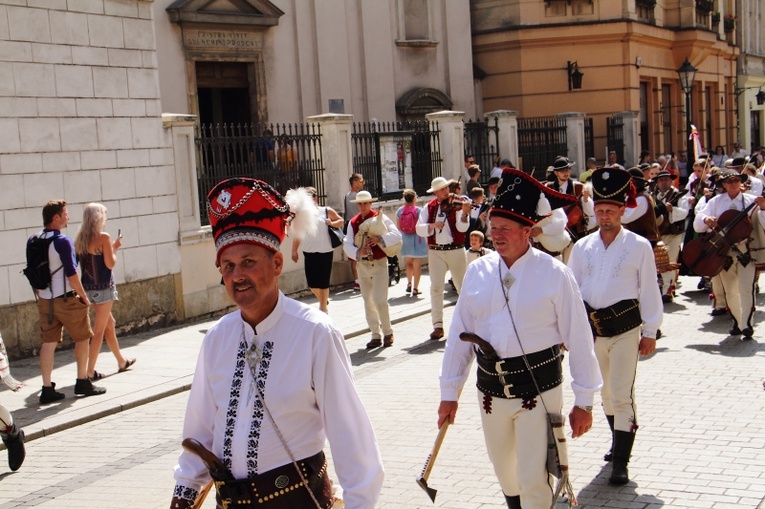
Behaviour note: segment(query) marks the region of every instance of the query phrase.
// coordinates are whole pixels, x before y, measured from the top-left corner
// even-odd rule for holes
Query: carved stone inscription
[[[262,35],[257,33],[249,32],[211,29],[188,29],[184,31],[184,46],[188,49],[202,49],[209,50],[213,49],[246,51],[259,49],[262,48]]]

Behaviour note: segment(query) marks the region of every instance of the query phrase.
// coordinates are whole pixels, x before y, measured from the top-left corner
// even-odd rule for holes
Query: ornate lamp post
[[[691,93],[693,88],[693,84],[697,70],[686,58],[682,65],[677,71],[682,89],[685,95],[686,123],[687,151],[687,158],[688,164],[692,165],[694,161],[693,142],[690,138],[691,131],[692,115]]]

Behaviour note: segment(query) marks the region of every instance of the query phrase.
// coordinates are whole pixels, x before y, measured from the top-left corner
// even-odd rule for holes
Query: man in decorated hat
[[[747,237],[731,247],[728,253],[730,263],[719,274],[721,284],[733,322],[730,334],[736,336],[743,335],[744,339],[750,340],[753,335],[753,320],[755,308],[755,264],[751,259]],[[717,175],[716,182],[724,188],[725,192],[711,198],[703,208],[697,209],[693,224],[694,229],[701,234],[717,227],[720,216],[728,210],[742,211],[751,205],[756,204],[756,216],[750,209],[748,213],[755,223],[755,228],[761,228],[765,223],[765,198],[752,196],[743,192],[742,185],[749,177],[745,174],[740,174],[734,170],[727,169]]]
[[[215,258],[228,294],[238,309],[222,318],[205,334],[189,396],[182,437],[198,441],[193,453],[185,447],[175,468],[175,490],[170,508],[191,508],[203,487],[214,478],[220,506],[232,508],[235,500],[252,500],[236,507],[330,507],[333,497],[323,447],[328,438],[335,466],[344,494],[345,508],[372,509],[378,500],[384,475],[375,435],[354,384],[349,356],[342,333],[325,313],[285,296],[276,284],[283,268],[283,256],[280,250],[287,224],[299,205],[289,205],[281,195],[265,182],[248,178],[235,178],[218,183],[208,195],[208,211],[217,253]]]
[[[648,240],[622,227],[621,219],[625,212],[625,206],[635,208],[635,187],[630,172],[606,166],[592,173],[592,188],[595,214],[599,227],[599,231],[586,237],[575,245],[568,263],[579,285],[595,340],[595,349],[603,379],[602,401],[607,420],[612,432],[612,448],[603,459],[614,462],[609,483],[619,485],[629,482],[627,465],[629,461],[638,425],[634,386],[639,356],[654,353],[657,333],[662,321],[663,305],[656,280],[657,274],[652,247]]]
[[[552,182],[548,182],[547,186],[561,193],[574,196],[580,201],[584,189],[584,185],[571,178],[571,169],[576,163],[563,156],[558,156],[552,166],[555,178]],[[581,205],[575,207],[567,207],[567,220],[566,229],[570,236],[572,241],[561,253],[562,261],[566,263],[575,242],[587,234],[587,218],[582,212]]]
[[[366,345],[367,349],[393,346],[394,338],[388,303],[388,291],[389,281],[387,256],[383,248],[402,243],[402,235],[394,223],[382,212],[372,209],[372,203],[378,201],[367,191],[360,191],[351,202],[357,205],[359,212],[350,221],[347,234],[344,240],[343,249],[350,259],[356,260],[361,293],[364,303],[366,320],[371,332],[371,339]]]
[[[443,308],[443,299],[446,271],[451,273],[453,284],[459,294],[467,265],[464,250],[466,235],[470,225],[469,219],[471,204],[469,200],[461,200],[449,193],[449,181],[443,177],[438,177],[432,180],[431,187],[426,193],[432,193],[436,196],[426,204],[419,216],[416,231],[418,235],[427,239],[428,249],[428,264],[431,283],[431,316],[434,329],[429,336],[435,341],[444,337]]]
[[[438,411],[438,427],[447,421],[453,424],[457,411],[459,394],[468,376],[473,359],[477,359],[477,393],[487,451],[510,509],[548,509],[554,501],[547,470],[547,413],[562,413],[562,344],[569,350],[569,362],[575,399],[569,417],[573,438],[581,436],[591,428],[593,397],[602,384],[585,311],[575,280],[564,264],[530,245],[531,229],[555,207],[568,202],[569,198],[546,187],[531,176],[514,169],[505,169],[490,215],[495,250],[469,264],[449,330],[440,376],[441,402]],[[461,339],[462,332],[474,333],[473,344]],[[535,368],[531,377],[526,361]]]
[[[668,170],[661,170],[655,178],[655,185],[653,193],[654,207],[658,230],[662,240],[667,247],[669,255],[669,263],[674,265],[677,261],[685,231],[685,220],[689,212],[687,190],[680,191],[673,186],[673,176]],[[673,301],[676,288],[677,271],[666,271],[661,273],[662,281],[662,300],[666,303]]]

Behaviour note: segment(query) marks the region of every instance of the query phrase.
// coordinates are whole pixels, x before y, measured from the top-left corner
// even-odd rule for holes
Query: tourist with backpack
[[[407,188],[402,194],[406,204],[397,210],[398,226],[402,234],[403,244],[401,255],[405,261],[405,269],[407,280],[406,294],[416,296],[420,294],[418,287],[422,271],[422,260],[428,257],[428,251],[427,242],[416,233],[416,226],[422,208],[416,205],[417,195],[415,191]]]
[[[61,400],[66,396],[55,390],[56,385],[51,381],[56,347],[62,340],[62,332],[65,327],[74,342],[74,354],[77,367],[77,377],[74,391],[76,395],[88,396],[104,394],[106,389],[94,386],[87,376],[88,344],[93,335],[88,314],[89,301],[76,269],[77,265],[73,241],[60,231],[67,226],[69,218],[66,200],[51,200],[42,209],[44,229],[27,241],[27,266],[24,272],[36,293],[41,333],[40,362],[43,385],[39,400],[42,405]]]

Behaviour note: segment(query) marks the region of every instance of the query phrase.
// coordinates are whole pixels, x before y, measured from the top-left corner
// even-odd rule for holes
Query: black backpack
[[[32,287],[39,290],[49,288],[53,275],[64,267],[62,266],[51,274],[49,264],[49,247],[55,236],[44,238],[40,235],[35,235],[28,240],[26,252],[27,265],[23,272]]]

